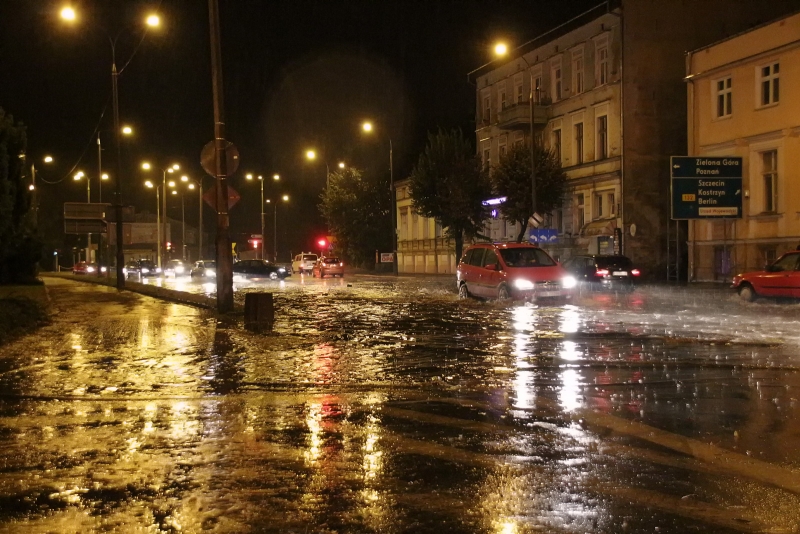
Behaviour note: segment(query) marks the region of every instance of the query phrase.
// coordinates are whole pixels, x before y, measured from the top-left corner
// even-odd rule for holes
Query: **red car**
[[[74,265],[72,270],[73,274],[93,274],[97,272],[97,265],[93,263],[88,263],[84,261],[80,261]],[[102,272],[105,272],[105,267],[103,267]]]
[[[480,243],[468,247],[460,261],[457,270],[457,286],[460,298],[475,297],[519,300],[562,299],[570,298],[577,281],[563,267],[538,246],[526,243]]]
[[[784,254],[773,263],[761,271],[757,271],[735,275],[732,286],[745,301],[752,301],[758,297],[777,297],[800,298],[800,251],[792,251]]]

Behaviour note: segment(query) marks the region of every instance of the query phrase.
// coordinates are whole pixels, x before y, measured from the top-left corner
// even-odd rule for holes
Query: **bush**
[[[15,338],[34,330],[47,323],[49,320],[47,312],[44,306],[40,303],[32,299],[21,297],[0,298],[0,345],[8,342]]]

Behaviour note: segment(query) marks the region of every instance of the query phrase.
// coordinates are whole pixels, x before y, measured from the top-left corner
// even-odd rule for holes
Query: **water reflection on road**
[[[0,531],[165,530],[239,532],[654,532],[794,532],[800,528],[800,427],[797,415],[800,327],[796,304],[759,303],[745,305],[719,291],[647,288],[629,295],[584,294],[565,306],[551,307],[457,300],[450,280],[365,277],[318,280],[293,277],[286,281],[243,285],[235,298],[249,291],[273,291],[278,319],[271,334],[253,335],[241,330],[238,317],[219,319],[204,311],[107,289],[55,281],[49,286],[58,318],[41,332],[4,348],[0,360],[0,460]],[[192,291],[204,291],[202,284],[177,281]]]

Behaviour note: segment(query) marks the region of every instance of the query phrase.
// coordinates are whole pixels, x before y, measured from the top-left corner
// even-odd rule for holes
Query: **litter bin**
[[[265,330],[271,330],[274,322],[274,314],[273,293],[247,293],[245,296],[245,328],[256,331]]]

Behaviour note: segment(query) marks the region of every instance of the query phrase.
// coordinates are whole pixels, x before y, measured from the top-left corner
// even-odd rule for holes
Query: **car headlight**
[[[206,275],[209,276],[215,276],[216,273],[215,272],[213,269],[206,269],[205,272]]]
[[[100,269],[103,273],[107,272],[107,268],[105,267],[101,267]]]
[[[182,266],[176,266],[174,270],[175,272],[180,274],[184,273],[184,267]]]
[[[565,276],[562,280],[562,284],[563,288],[568,289],[574,288],[577,284],[577,280],[572,276]]]
[[[517,289],[524,290],[530,290],[534,288],[534,283],[528,280],[519,278],[514,280],[513,284]]]
[[[150,272],[148,268],[143,268],[142,267],[141,272],[145,274]]]
[[[285,273],[286,271],[286,269],[284,268],[278,268],[278,272]]]
[[[92,267],[88,267],[87,266],[86,271],[90,273],[95,271],[96,270]]]
[[[159,267],[155,269],[155,272],[158,273],[162,272],[162,269]]]

